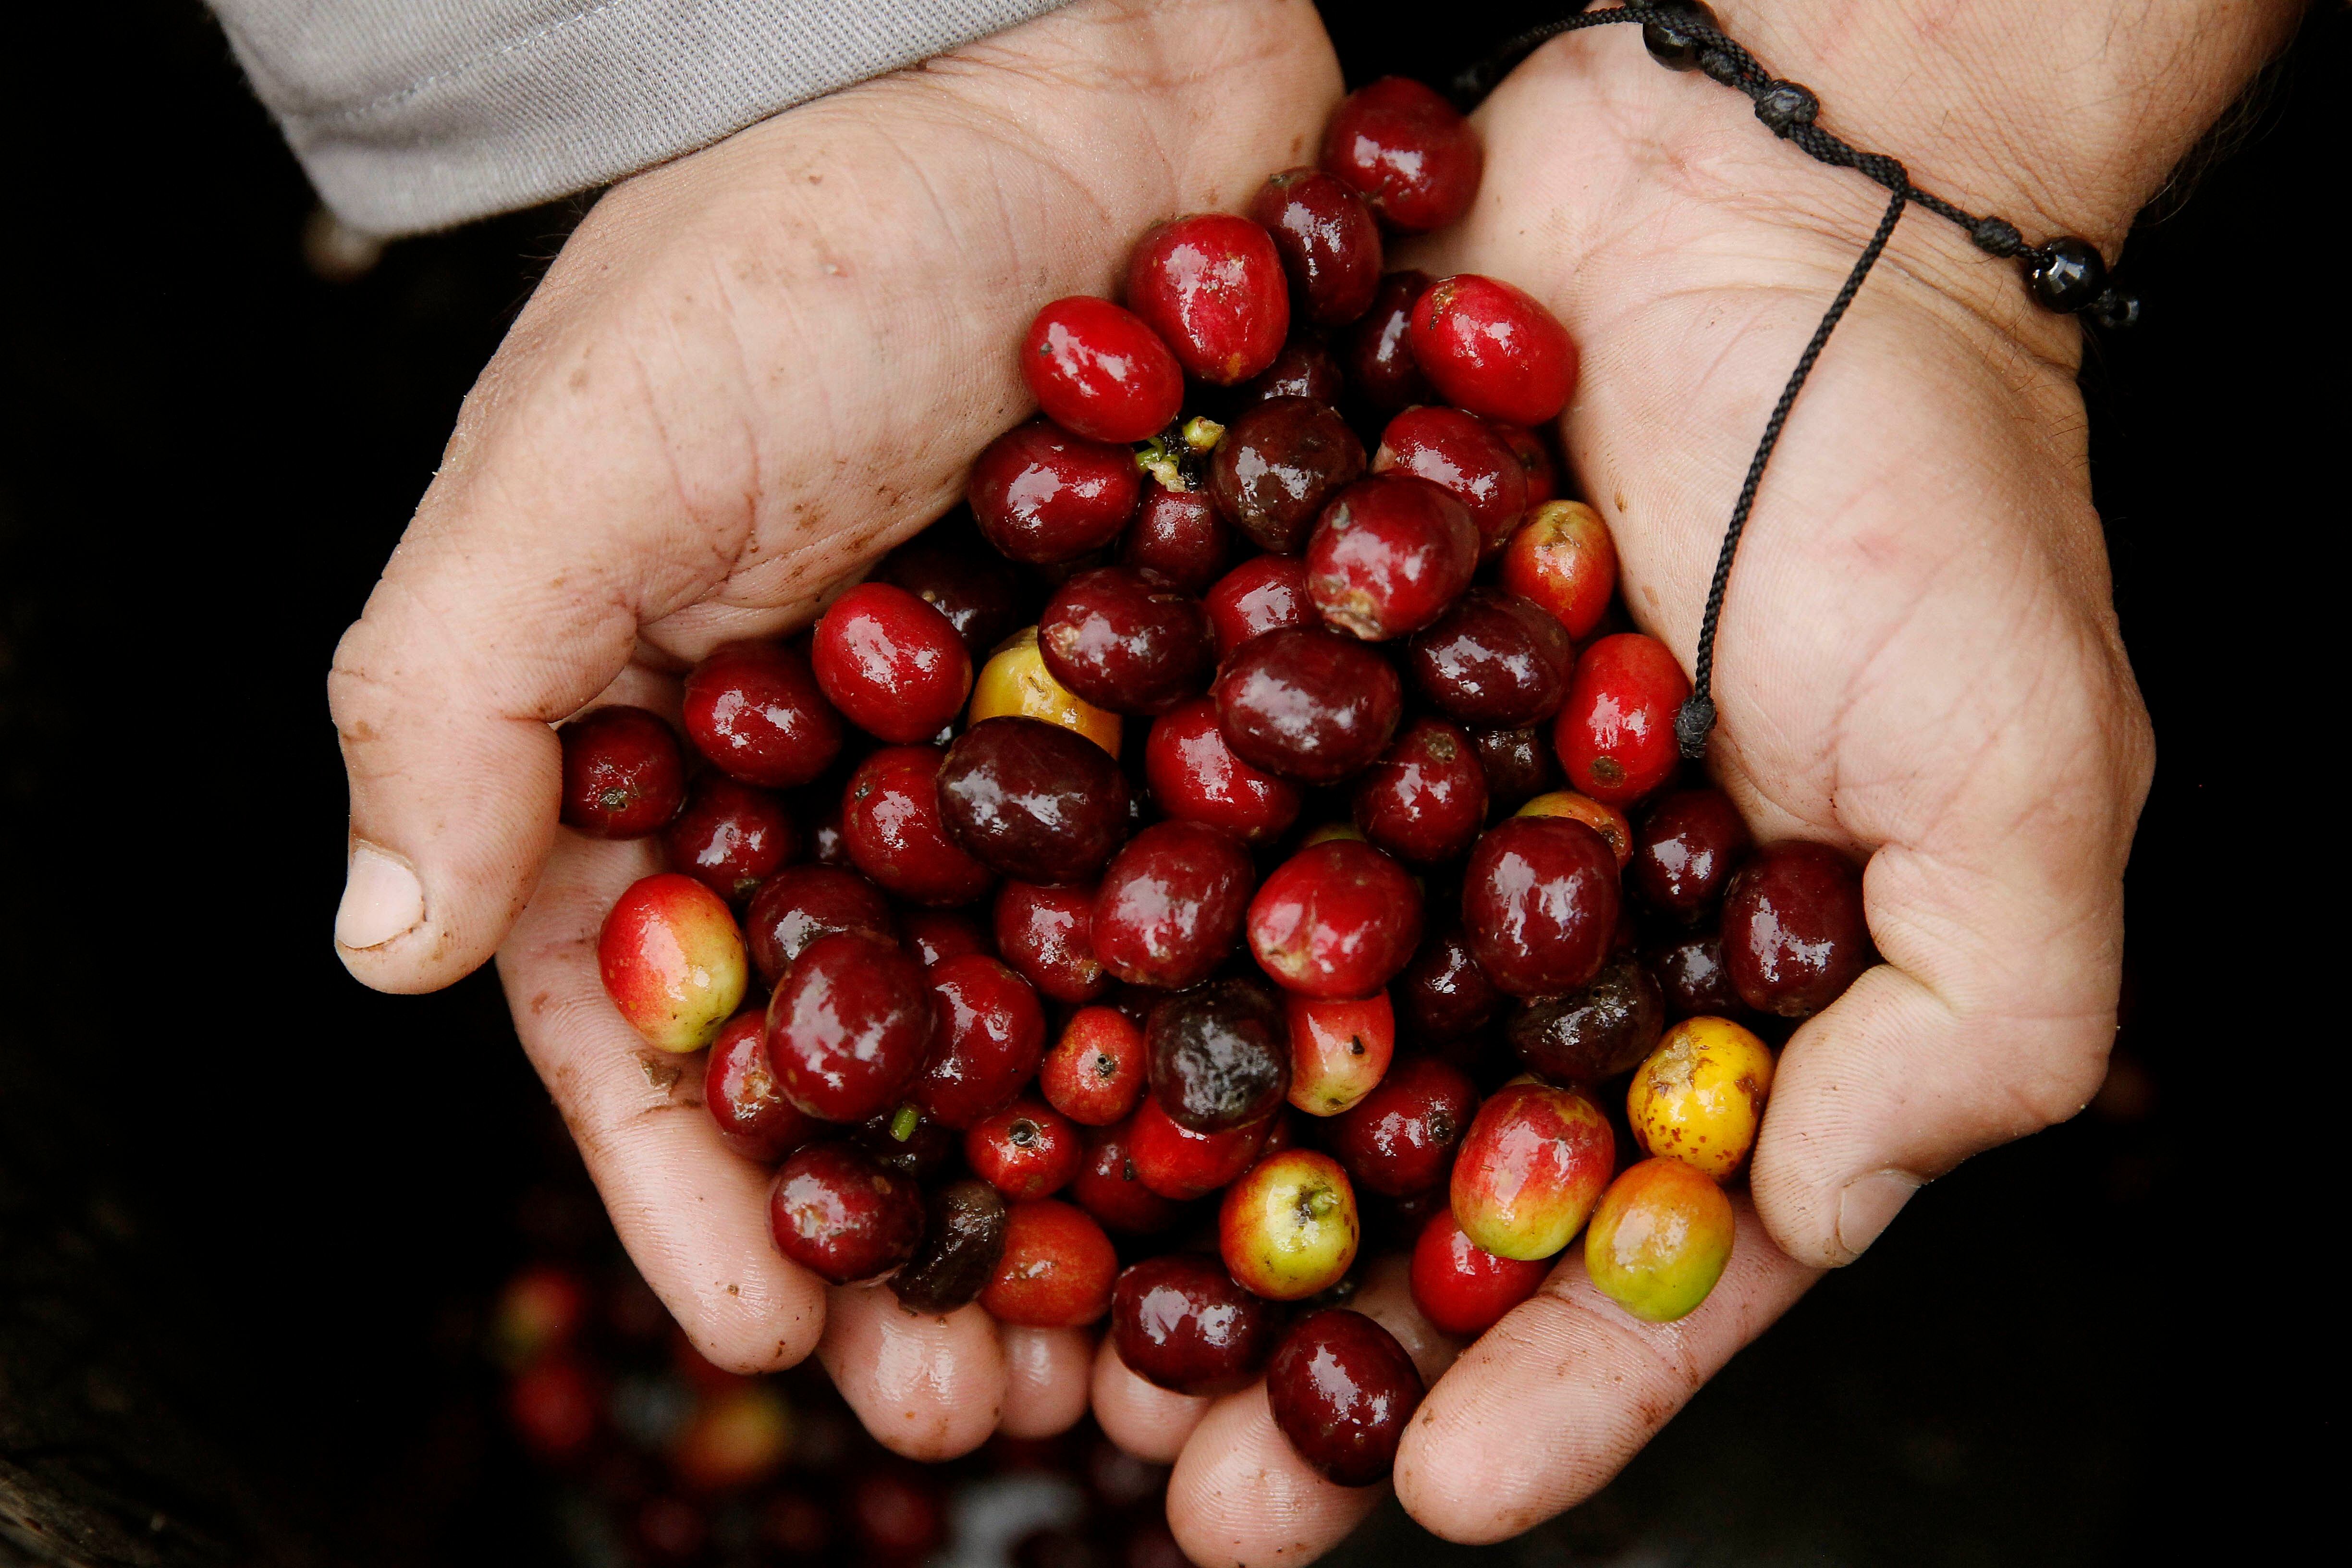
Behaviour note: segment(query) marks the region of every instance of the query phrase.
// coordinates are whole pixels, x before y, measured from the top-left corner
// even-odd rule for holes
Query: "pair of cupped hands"
[[[1303,1562],[1338,1541],[1378,1500],[1313,1475],[1275,1429],[1262,1386],[1209,1400],[1146,1385],[1088,1334],[909,1314],[886,1289],[830,1288],[781,1258],[769,1240],[765,1173],[728,1152],[698,1106],[700,1078],[647,1052],[602,993],[593,952],[602,914],[656,852],[557,831],[558,720],[602,700],[677,710],[678,674],[719,641],[790,633],[882,552],[952,506],[976,451],[1030,411],[1013,348],[1037,306],[1072,292],[1114,296],[1127,247],[1157,218],[1243,204],[1269,172],[1311,162],[1341,80],[1308,0],[1084,0],[1011,32],[790,111],[614,187],[578,227],[466,403],[441,470],[335,661],[330,689],[352,787],[352,865],[336,941],[353,973],[387,992],[445,986],[495,954],[521,1039],[564,1114],[632,1257],[704,1355],[749,1373],[817,1355],[881,1441],[921,1459],[1067,1426],[1089,1406],[1122,1447],[1174,1465],[1168,1506],[1178,1541],[1201,1563]],[[1398,1455],[1394,1487],[1415,1519],[1454,1540],[1506,1538],[1585,1498],[1820,1276],[1865,1251],[1918,1187],[1974,1152],[2073,1115],[2100,1084],[2118,994],[2122,870],[2153,763],[2149,729],[2119,638],[2086,469],[2075,323],[2035,310],[2013,269],[1915,212],[1844,321],[1795,408],[1741,550],[1721,623],[1712,770],[1764,840],[1800,836],[1866,854],[1865,908],[1883,962],[1791,1039],[1780,1062],[1728,1273],[1701,1310],[1673,1325],[1636,1323],[1593,1290],[1572,1247],[1541,1292],[1466,1348],[1418,1320],[1396,1259],[1369,1263],[1356,1303],[1400,1333],[1431,1385]],[[1582,347],[1583,377],[1559,429],[1580,486],[1614,530],[1632,615],[1688,663],[1726,516],[1774,398],[1875,219],[1884,193],[1775,142],[1736,92],[1654,65],[1630,27],[1555,39],[1519,67],[1476,115],[1486,174],[1471,214],[1445,234],[1392,246],[1388,265],[1498,275],[1549,303]],[[2080,233],[2114,256],[2129,216],[2293,24],[2284,2],[2184,24],[2161,6],[1724,0],[1722,21],[1770,67],[1821,91],[1832,129],[1904,158],[1920,184],[2041,237]]]

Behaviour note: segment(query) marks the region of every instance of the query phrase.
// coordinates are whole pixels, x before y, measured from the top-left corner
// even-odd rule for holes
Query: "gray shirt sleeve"
[[[699,147],[790,106],[938,54],[1053,10],[1066,0],[212,0],[236,56],[328,205],[351,227],[385,236],[436,228],[582,190]]]

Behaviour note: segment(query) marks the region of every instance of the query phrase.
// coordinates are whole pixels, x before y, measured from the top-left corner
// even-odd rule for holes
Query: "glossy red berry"
[[[1441,1209],[1430,1216],[1415,1243],[1408,1279],[1412,1299],[1423,1316],[1443,1332],[1465,1337],[1480,1334],[1538,1289],[1553,1267],[1550,1259],[1521,1260],[1504,1258],[1475,1246],[1456,1224],[1449,1209]]]
[[[964,1157],[974,1172],[1009,1199],[1017,1202],[1049,1196],[1074,1180],[1084,1159],[1083,1141],[1077,1127],[1066,1118],[1034,1100],[1023,1099],[972,1125],[964,1139]]]
[[[981,537],[967,517],[958,515],[936,524],[890,552],[875,568],[870,580],[892,584],[933,605],[955,628],[976,664],[985,659],[1010,634],[1034,620],[1034,603],[1026,575]]]
[[[723,1141],[734,1152],[761,1164],[773,1164],[824,1130],[823,1124],[796,1109],[784,1096],[768,1058],[764,1013],[755,1009],[730,1019],[710,1047],[705,1077],[705,1101]]]
[[[1234,754],[1254,766],[1297,782],[1324,785],[1342,782],[1375,761],[1392,740],[1402,712],[1402,687],[1394,668],[1370,646],[1318,626],[1276,629],[1243,645],[1228,656],[1214,689],[1222,734]]]
[[[1566,701],[1576,661],[1575,648],[1564,627],[1532,602],[1499,587],[1473,587],[1436,621],[1413,637],[1407,651],[1406,668],[1416,688],[1443,710],[1464,724],[1485,730],[1529,727],[1553,716]]]
[[[561,820],[574,830],[600,838],[627,839],[656,832],[677,814],[687,794],[684,761],[676,736],[658,716],[642,708],[607,705],[566,724],[557,732],[562,751]]]
[[[1361,443],[1346,422],[1330,405],[1302,397],[1274,397],[1246,407],[1229,426],[1211,458],[1208,489],[1222,514],[1241,532],[1265,550],[1286,555],[1304,546],[1327,502],[1365,472],[1365,456]]]
[[[919,909],[904,911],[900,922],[907,950],[927,972],[943,962],[973,954],[995,956],[991,931],[972,911],[958,909]]]
[[[772,996],[767,1016],[769,1058],[783,1093],[801,1111],[826,1121],[859,1121],[894,1105],[923,1068],[938,1030],[924,972],[905,952],[863,934],[844,932],[823,937],[803,951]]]
[[[1345,374],[1332,350],[1315,341],[1294,338],[1266,370],[1234,390],[1237,408],[1279,396],[1297,396],[1336,405],[1345,390]]]
[[[775,643],[741,640],[715,648],[686,677],[682,721],[694,748],[723,773],[744,783],[769,788],[789,788],[813,781],[833,763],[844,743],[841,719],[822,692],[807,660],[793,649]]]
[[[1232,531],[1204,489],[1172,490],[1148,481],[1139,508],[1120,541],[1119,563],[1129,568],[1155,573],[1179,593],[1198,595],[1209,589],[1225,571],[1235,548]]]
[[[1507,544],[1499,569],[1504,586],[1533,601],[1560,623],[1573,638],[1584,638],[1598,626],[1608,606],[1617,581],[1617,559],[1612,537],[1597,511],[1580,501],[1541,503]]]
[[[820,937],[842,931],[857,931],[890,944],[898,941],[898,928],[881,889],[852,869],[819,865],[805,865],[782,869],[760,887],[747,911],[744,927],[748,950],[763,982],[772,989],[800,952]]]
[[[1159,1194],[1144,1184],[1132,1152],[1133,1121],[1094,1130],[1087,1138],[1084,1162],[1066,1194],[1107,1228],[1126,1235],[1144,1235],[1167,1228],[1186,1212],[1181,1203]]]
[[[1087,1126],[1106,1126],[1127,1118],[1149,1087],[1149,1054],[1143,1027],[1116,1007],[1093,1005],[1074,1012],[1040,1068],[1039,1087],[1050,1106],[1075,1121]]]
[[[1528,426],[1545,424],[1561,413],[1575,387],[1579,365],[1578,350],[1563,326],[1546,306],[1513,285],[1474,274],[1463,274],[1433,283],[1416,301],[1412,315],[1411,346],[1415,363],[1446,400],[1475,414]]]
[[[853,1145],[837,1142],[812,1144],[791,1155],[780,1171],[769,1200],[772,1231],[777,1249],[787,1258],[836,1285],[869,1279],[894,1268],[913,1255],[920,1235],[924,1211],[914,1182],[889,1173]]]
[[[1117,853],[1100,881],[1091,923],[1092,946],[1106,971],[1128,984],[1172,990],[1199,984],[1215,971],[1238,939],[1255,878],[1247,850],[1232,836],[1197,822],[1168,821],[1145,828]]]
[[[1283,1103],[1289,1083],[1288,1023],[1280,1001],[1271,988],[1251,978],[1231,978],[1204,984],[1161,1000],[1152,1010],[1145,1036],[1153,1100],[1179,1127],[1197,1134],[1215,1134],[1264,1121]]]
[[[1528,509],[1527,470],[1496,426],[1459,409],[1426,405],[1405,409],[1391,420],[1370,461],[1371,473],[1403,472],[1427,479],[1454,495],[1467,510],[1479,534],[1481,558],[1490,558],[1501,551]]]
[[[962,848],[948,833],[937,786],[944,753],[930,746],[893,746],[876,751],[852,775],[843,797],[843,834],[850,857],[858,868],[888,891],[915,903],[944,907],[971,902],[988,890],[995,879],[990,868]]]
[[[1424,1386],[1413,1362],[1395,1337],[1368,1316],[1341,1307],[1311,1310],[1290,1326],[1269,1363],[1265,1384],[1275,1423],[1304,1461],[1336,1485],[1370,1486],[1389,1478],[1402,1433],[1424,1394]]]
[[[1635,831],[1632,857],[1625,872],[1630,888],[1651,909],[1685,921],[1696,921],[1715,907],[1738,866],[1753,847],[1752,838],[1735,805],[1719,789],[1703,788],[1674,791],[1659,798],[1642,817]]]
[[[954,720],[972,687],[973,662],[953,626],[930,604],[892,584],[868,582],[852,588],[828,608],[815,628],[811,659],[819,686],[835,709],[859,727],[885,741],[908,745],[929,740]]]
[[[1468,947],[1483,973],[1503,992],[1523,998],[1560,994],[1588,984],[1598,972],[1612,942],[1620,910],[1618,864],[1605,839],[1582,821],[1562,816],[1513,816],[1494,827],[1475,845],[1464,872],[1463,919]]]
[[[1424,479],[1391,473],[1363,479],[1343,490],[1325,509],[1306,548],[1308,594],[1325,625],[1366,641],[1380,641],[1413,633],[1433,621],[1468,587],[1477,564],[1478,535],[1466,509],[1453,495]]]
[[[1693,1016],[1717,1016],[1738,1020],[1745,1016],[1748,1008],[1732,983],[1721,931],[1709,930],[1683,935],[1644,950],[1642,961],[1660,986],[1667,1021],[1675,1022]]]
[[[1203,1396],[1233,1392],[1253,1382],[1273,1352],[1282,1321],[1277,1309],[1237,1285],[1218,1258],[1195,1253],[1173,1253],[1145,1259],[1126,1268],[1116,1280],[1110,1315],[1111,1336],[1119,1357],[1131,1372],[1158,1386],[1188,1395]]]
[[[1007,558],[1032,564],[1049,565],[1076,560],[1111,543],[1136,512],[1142,481],[1129,447],[1087,440],[1040,418],[999,436],[975,460],[966,492],[971,510],[983,537]]]
[[[1790,841],[1764,847],[1732,879],[1725,897],[1722,932],[1728,978],[1748,1007],[1791,1019],[1806,1017],[1834,1002],[1878,957],[1865,920],[1862,872],[1844,856],[1824,845]]]
[[[942,1125],[961,1131],[1010,1103],[1034,1075],[1045,1051],[1046,1026],[1042,1006],[1030,985],[998,959],[982,953],[945,961],[926,973],[937,1016],[936,1034],[927,1061],[905,1092],[905,1099]]]
[[[1294,317],[1326,328],[1351,323],[1369,309],[1381,279],[1382,254],[1379,226],[1369,205],[1348,183],[1324,171],[1301,166],[1272,174],[1253,200],[1248,215],[1271,235],[1290,282]]]
[[[1441,1046],[1473,1037],[1498,1015],[1507,1000],[1477,966],[1457,921],[1427,938],[1392,985],[1392,996],[1407,1038]]]
[[[1156,1097],[1146,1097],[1127,1126],[1128,1150],[1139,1181],[1150,1192],[1171,1201],[1188,1201],[1219,1190],[1236,1179],[1259,1158],[1276,1119],[1270,1117],[1207,1134],[1188,1130],[1171,1119]]]
[[[796,846],[792,825],[779,799],[719,773],[700,778],[688,793],[685,806],[665,830],[665,844],[672,865],[740,908],[791,857]]]
[[[1527,505],[1531,510],[1557,499],[1560,489],[1559,471],[1541,437],[1526,426],[1491,419],[1487,422],[1518,461],[1527,489]]]
[[[1283,346],[1290,324],[1286,279],[1273,238],[1257,224],[1233,215],[1211,213],[1180,218],[1151,228],[1131,252],[1125,288],[1129,305],[1171,347],[1187,373],[1213,384],[1230,387],[1266,369]]]
[[[1404,77],[1386,77],[1349,94],[1330,118],[1322,145],[1320,165],[1359,191],[1387,223],[1408,233],[1428,232],[1456,221],[1475,197],[1483,167],[1483,153],[1475,130],[1444,97],[1421,82]]]
[[[1361,999],[1315,999],[1295,993],[1285,993],[1291,1064],[1287,1103],[1307,1115],[1333,1117],[1359,1102],[1385,1075],[1393,1059],[1396,1034],[1394,1011],[1388,993],[1382,990]]]
[[[1155,803],[1171,817],[1208,824],[1254,845],[1278,839],[1297,819],[1302,802],[1297,787],[1235,757],[1223,740],[1213,699],[1200,698],[1181,705],[1156,720],[1147,739],[1144,756],[1145,775]]]
[[[1391,413],[1435,399],[1434,390],[1412,356],[1410,330],[1412,310],[1433,281],[1425,273],[1403,269],[1384,276],[1371,306],[1348,336],[1340,356],[1348,383],[1362,400],[1377,410]]]
[[[1634,632],[1602,637],[1585,649],[1577,663],[1568,697],[1554,724],[1554,745],[1573,786],[1603,804],[1621,806],[1644,795],[1671,779],[1680,760],[1675,721],[1692,688],[1672,651],[1657,640]]]
[[[1559,787],[1561,776],[1556,753],[1552,748],[1548,724],[1498,730],[1475,728],[1470,732],[1488,784],[1490,810],[1498,815],[1516,811],[1525,801]]]
[[[1207,614],[1201,601],[1143,572],[1126,567],[1107,567],[1076,574],[1060,587],[1047,604],[1039,622],[1039,650],[1049,673],[1079,699],[1109,711],[1144,715],[1159,714],[1205,689],[1213,668],[1213,648]]]
[[[993,904],[992,923],[997,948],[1003,959],[1047,997],[1067,1005],[1084,1004],[1100,994],[1111,982],[1091,948],[1091,925],[1097,889],[1091,884],[1041,885],[1009,879],[1000,889]]]
[[[1405,725],[1384,755],[1359,775],[1353,800],[1353,821],[1372,845],[1405,862],[1427,867],[1466,854],[1484,826],[1488,796],[1486,776],[1469,736],[1457,726],[1437,718],[1419,718]]]
[[[1254,637],[1286,626],[1312,626],[1318,621],[1306,589],[1305,562],[1293,555],[1259,555],[1234,567],[1211,588],[1205,600],[1219,660],[1225,658],[1236,647]]]
[[[1080,1209],[1050,1198],[1013,1205],[1009,1214],[1003,1255],[994,1277],[980,1295],[981,1304],[998,1322],[1045,1328],[1077,1328],[1098,1320],[1108,1308],[1118,1264],[1114,1248],[1100,1225]]]
[[[1066,727],[1033,718],[1007,714],[973,724],[949,747],[936,776],[939,808],[949,835],[961,848],[995,871],[1033,882],[1053,883],[1091,879],[1126,837],[1129,825],[1127,784],[1116,760],[1091,741]]]
[[[1358,1185],[1389,1196],[1405,1196],[1434,1189],[1445,1180],[1457,1147],[1475,1111],[1479,1098],[1473,1083],[1461,1069],[1435,1056],[1400,1057],[1384,1078],[1359,1104],[1328,1121],[1330,1147]]]
[[[1106,443],[1138,443],[1160,432],[1176,416],[1183,396],[1182,371],[1167,345],[1139,317],[1105,300],[1074,295],[1048,304],[1035,315],[1023,341],[1020,362],[1024,377],[1048,418],[1076,435]]]
[[[1337,837],[1302,850],[1269,874],[1251,905],[1247,922],[1252,950],[1260,964],[1284,989],[1319,998],[1363,997],[1383,987],[1404,966],[1419,943],[1423,927],[1420,890],[1398,862],[1364,842]]]

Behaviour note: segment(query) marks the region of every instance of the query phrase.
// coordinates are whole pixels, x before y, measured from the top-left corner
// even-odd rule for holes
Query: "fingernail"
[[[1864,1252],[1877,1238],[1920,1185],[1920,1179],[1902,1171],[1890,1169],[1875,1172],[1854,1179],[1844,1186],[1840,1196],[1837,1226],[1839,1244],[1851,1260]]]
[[[404,862],[364,841],[354,843],[349,861],[346,885],[337,915],[335,935],[339,946],[362,951],[389,942],[421,925],[425,915],[424,892],[419,879]]]

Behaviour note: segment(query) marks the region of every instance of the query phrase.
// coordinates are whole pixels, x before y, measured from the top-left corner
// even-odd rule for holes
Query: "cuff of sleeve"
[[[379,18],[321,23],[320,7],[220,3],[232,46],[325,202],[347,226],[382,237],[427,231],[575,193],[689,152],[798,103],[934,56],[1056,9],[1067,0],[577,0],[552,5],[423,0],[392,30]],[[509,20],[506,32],[484,22],[492,14]]]

